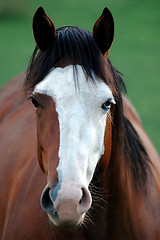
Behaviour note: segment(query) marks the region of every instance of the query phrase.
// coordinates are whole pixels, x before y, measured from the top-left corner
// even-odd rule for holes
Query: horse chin
[[[85,213],[75,219],[70,219],[69,216],[67,216],[62,220],[59,219],[58,215],[54,214],[54,216],[53,216],[49,214],[48,215],[50,222],[52,225],[58,228],[69,229],[76,228],[82,224],[84,219]]]

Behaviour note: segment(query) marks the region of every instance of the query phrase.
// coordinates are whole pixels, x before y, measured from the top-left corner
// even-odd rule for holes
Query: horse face
[[[43,168],[47,176],[47,184],[41,196],[41,203],[42,207],[47,213],[52,223],[58,226],[75,226],[82,222],[85,214],[90,207],[92,202],[92,198],[88,188],[93,176],[96,166],[104,151],[104,138],[107,116],[111,103],[115,102],[111,91],[107,85],[102,81],[98,81],[94,84],[86,80],[84,73],[81,66],[77,65],[77,71],[78,85],[77,89],[74,81],[73,66],[71,65],[66,67],[53,69],[43,81],[36,85],[33,95],[38,101],[32,100],[37,110],[38,153],[40,164]]]

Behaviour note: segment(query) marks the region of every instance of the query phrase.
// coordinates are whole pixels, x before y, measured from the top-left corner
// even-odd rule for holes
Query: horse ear
[[[46,14],[43,8],[41,7],[39,7],[35,13],[33,19],[33,32],[35,40],[40,50],[44,50],[54,39],[56,35],[56,30],[54,25],[52,21]]]
[[[110,48],[113,41],[114,35],[114,20],[112,15],[108,8],[107,7],[103,10],[102,14],[95,23],[93,27],[93,35],[97,45],[102,53],[103,54],[107,54],[108,56],[108,52]]]

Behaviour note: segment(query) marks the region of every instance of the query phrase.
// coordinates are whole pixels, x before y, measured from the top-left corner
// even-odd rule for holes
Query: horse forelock
[[[71,64],[75,66],[77,64],[81,65],[85,74],[86,78],[93,82],[97,79],[101,79],[109,85],[112,77],[108,64],[105,60],[103,56],[95,42],[92,33],[84,29],[78,27],[68,26],[57,29],[57,34],[52,44],[51,44],[43,51],[39,51],[37,47],[35,49],[32,56],[30,64],[28,68],[24,85],[26,91],[33,90],[36,84],[43,80],[48,73],[49,73],[51,69],[61,66],[65,66]],[[75,82],[76,84],[77,77],[76,72],[77,74],[76,67],[74,77]]]

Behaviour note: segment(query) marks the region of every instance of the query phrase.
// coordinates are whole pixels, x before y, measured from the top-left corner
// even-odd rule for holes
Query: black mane
[[[43,51],[39,51],[37,47],[35,49],[33,53],[29,67],[27,71],[25,82],[25,91],[33,90],[35,85],[42,80],[43,80],[52,68],[65,64],[65,61],[70,60],[74,67],[74,74],[76,80],[76,64],[81,65],[85,74],[87,79],[89,79],[94,82],[95,81],[95,77],[104,81],[109,85],[109,79],[106,74],[106,63],[104,59],[102,54],[96,44],[92,34],[88,31],[84,29],[77,27],[70,26],[67,26],[56,29],[57,33],[53,43],[49,46]]]
[[[135,187],[141,189],[141,190],[146,192],[146,184],[148,180],[149,177],[151,177],[151,162],[149,157],[144,147],[142,142],[133,126],[130,121],[126,117],[124,114],[123,108],[122,95],[122,91],[126,92],[126,88],[123,80],[120,73],[119,73],[111,63],[109,59],[108,58],[108,62],[110,65],[110,69],[112,73],[112,75],[114,79],[114,87],[116,90],[116,94],[115,98],[117,99],[114,112],[113,129],[113,135],[114,135],[116,140],[115,140],[119,146],[119,154],[120,154],[119,158],[124,157],[125,159],[126,171],[129,171],[129,175],[131,173]],[[114,142],[113,145],[115,144]]]
[[[114,134],[121,153],[126,158],[126,170],[130,168],[133,180],[140,189],[144,189],[145,184],[147,181],[150,171],[150,160],[146,151],[140,139],[132,125],[126,117],[124,116],[122,100],[122,93],[126,88],[123,80],[120,74],[112,65],[109,59],[106,61],[98,48],[92,35],[89,31],[76,27],[67,26],[58,29],[54,42],[43,51],[39,51],[37,45],[34,51],[27,72],[24,86],[26,91],[32,91],[37,83],[43,80],[52,68],[60,66],[66,63],[67,60],[71,61],[74,67],[75,82],[76,84],[76,64],[81,65],[86,76],[86,78],[94,82],[96,79],[100,79],[110,86],[113,92],[116,102],[113,120],[113,134]]]

